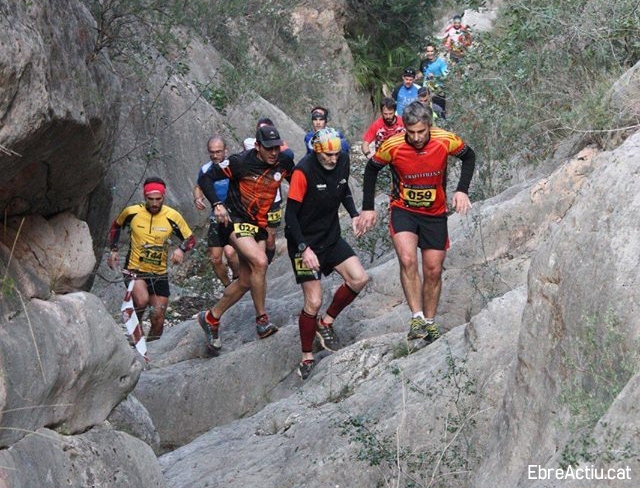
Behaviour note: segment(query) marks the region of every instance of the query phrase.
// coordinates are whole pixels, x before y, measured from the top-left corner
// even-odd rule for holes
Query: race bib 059
[[[436,199],[436,188],[434,185],[424,186],[416,186],[404,185],[402,189],[402,197],[406,205],[410,207],[430,207]]]

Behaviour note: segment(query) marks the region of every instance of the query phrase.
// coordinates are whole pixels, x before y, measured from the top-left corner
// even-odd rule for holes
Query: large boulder
[[[113,410],[107,418],[108,422],[116,429],[120,431],[125,432],[139,439],[152,448],[154,452],[158,452],[160,448],[160,438],[147,409],[141,403],[133,394],[129,394],[126,399],[119,403]]]
[[[30,488],[57,487],[84,488],[93,487],[116,488],[130,487],[143,488],[162,488],[167,486],[157,460],[149,446],[127,434],[110,429],[105,426],[99,426],[77,436],[67,436],[46,428],[40,428],[31,433],[10,448],[0,452],[0,488]]]
[[[48,220],[41,216],[33,215],[21,218],[12,218],[6,224],[5,230],[0,237],[0,242],[11,249],[12,257],[24,267],[34,282],[28,288],[49,290],[59,294],[81,289],[92,274],[96,261],[93,251],[92,240],[86,223],[65,212],[57,215]],[[23,297],[28,299],[38,295],[28,294]],[[47,298],[48,294],[39,298]],[[25,287],[24,281],[20,286]]]
[[[42,427],[54,428],[64,434],[78,433],[104,421],[112,410],[134,387],[142,369],[140,361],[126,340],[121,328],[109,317],[100,301],[91,294],[80,292],[55,296],[46,301],[35,299],[22,301],[23,311],[0,324],[0,440],[0,446],[6,447],[16,442],[30,432]]]

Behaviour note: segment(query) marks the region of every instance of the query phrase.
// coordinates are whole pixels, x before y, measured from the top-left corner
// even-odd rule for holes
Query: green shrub
[[[586,142],[605,143],[611,131],[620,128],[620,117],[608,108],[605,94],[615,80],[639,58],[640,15],[635,1],[605,2],[574,0],[560,3],[547,0],[523,0],[509,3],[501,10],[492,33],[474,33],[474,45],[463,64],[452,66],[447,102],[450,125],[470,143],[478,155],[479,173],[474,190],[479,198],[489,197],[511,186],[516,169],[523,165],[536,166],[549,157],[563,139],[575,134],[581,134]]]

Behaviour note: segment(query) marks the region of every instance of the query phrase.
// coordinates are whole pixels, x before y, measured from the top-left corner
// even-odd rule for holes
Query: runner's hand
[[[470,210],[472,206],[469,198],[467,194],[459,191],[454,193],[452,201],[452,206],[454,210],[462,215],[464,215]]]
[[[112,269],[119,269],[120,267],[119,259],[119,255],[117,251],[110,251],[109,255],[107,259],[107,265]]]
[[[320,270],[320,265],[317,256],[313,250],[309,246],[302,252],[301,256],[305,265],[310,269],[316,272]]]
[[[214,215],[217,222],[221,223],[226,226],[231,222],[231,219],[226,208],[223,204],[219,204],[214,207]]]
[[[357,224],[358,228],[356,235],[361,236],[375,226],[377,219],[377,212],[374,210],[363,210],[359,215]]]
[[[196,209],[199,210],[204,210],[206,207],[203,197],[199,197],[194,199],[194,204]]]
[[[171,256],[171,260],[173,264],[179,264],[183,262],[184,257],[184,253],[180,248],[176,248],[173,252]]]
[[[355,237],[361,237],[364,233],[365,232],[361,229],[360,222],[360,216],[358,215],[352,219],[351,225],[353,233],[354,233]]]

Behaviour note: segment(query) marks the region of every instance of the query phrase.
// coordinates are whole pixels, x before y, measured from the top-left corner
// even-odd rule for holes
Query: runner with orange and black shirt
[[[206,173],[199,176],[198,183],[208,200],[214,202],[213,207],[216,220],[226,226],[231,245],[236,249],[239,259],[238,279],[225,288],[222,298],[210,309],[199,313],[197,317],[200,324],[207,336],[210,351],[216,353],[221,347],[218,330],[221,315],[250,289],[256,312],[256,329],[259,337],[264,338],[278,331],[277,327],[270,322],[265,310],[266,294],[266,276],[268,261],[265,249],[265,242],[267,237],[268,213],[283,179],[290,180],[294,165],[294,161],[279,151],[282,141],[276,128],[272,126],[263,126],[256,131],[256,148],[229,157],[229,165],[223,168],[213,164]],[[217,196],[213,182],[224,177],[230,180],[227,197],[224,203]]]
[[[472,207],[467,192],[475,169],[475,153],[458,135],[433,127],[432,110],[418,101],[408,105],[402,114],[407,134],[394,136],[385,141],[366,165],[363,184],[363,210],[360,217],[360,232],[366,232],[375,225],[377,217],[374,207],[375,185],[378,172],[385,166],[390,166],[393,185],[390,206],[390,232],[399,261],[401,282],[412,316],[407,339],[423,338],[429,342],[435,341],[440,335],[435,319],[442,284],[441,279],[443,264],[449,244],[447,224],[447,204],[445,195],[444,180],[449,155],[462,160],[461,176],[452,200],[453,209],[464,215]],[[422,284],[418,268],[417,247],[421,249],[424,282]]]

